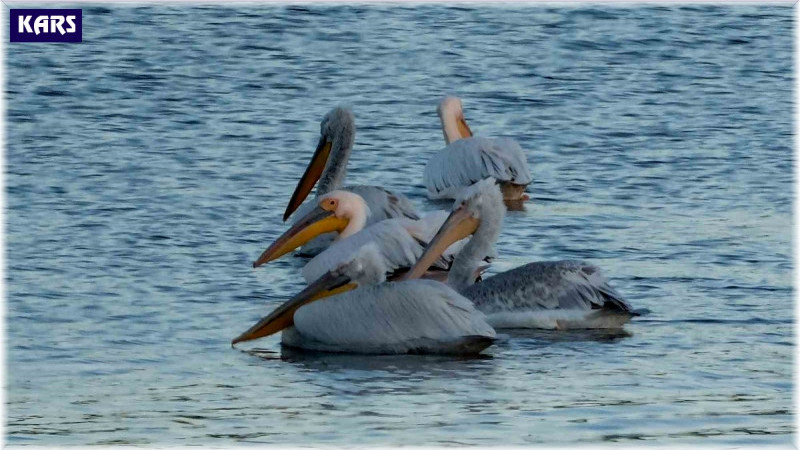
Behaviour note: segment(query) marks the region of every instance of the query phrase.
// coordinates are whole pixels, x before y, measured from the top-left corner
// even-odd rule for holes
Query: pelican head
[[[472,235],[472,239],[465,245],[455,260],[451,269],[449,281],[455,276],[465,278],[461,280],[456,280],[456,284],[460,283],[471,284],[474,280],[474,273],[481,261],[490,251],[499,234],[506,209],[500,188],[494,178],[488,178],[475,183],[461,192],[455,201],[453,210],[413,267],[409,271],[406,277],[413,278],[418,277],[427,270],[446,249],[455,242]],[[457,266],[461,264],[469,265],[462,270]]]
[[[302,306],[318,300],[336,295],[364,286],[380,283],[384,281],[386,268],[380,256],[379,250],[376,244],[371,243],[362,247],[352,260],[342,263],[335,269],[328,272],[289,300],[284,303],[232,341],[232,344],[268,336],[293,325],[294,312]]]
[[[464,117],[461,100],[457,97],[449,96],[441,100],[437,109],[446,143],[447,144],[459,139],[470,137],[473,135]]]
[[[355,119],[351,110],[343,107],[336,107],[327,113],[323,118],[320,125],[320,138],[316,149],[288,204],[283,217],[284,222],[299,207],[319,180],[318,193],[326,193],[340,186],[343,182],[346,172],[347,161],[354,142],[355,132]]]
[[[257,267],[282,256],[307,243],[319,235],[330,232],[338,232],[337,240],[348,237],[364,228],[370,214],[370,210],[363,198],[357,194],[341,190],[336,190],[317,198],[317,206],[305,216],[298,221],[263,252],[257,260],[253,263],[253,267]]]

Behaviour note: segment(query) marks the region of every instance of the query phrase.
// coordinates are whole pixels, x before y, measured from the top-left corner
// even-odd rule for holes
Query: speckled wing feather
[[[365,287],[332,297],[317,301],[302,307],[295,313],[294,320],[295,333],[284,333],[283,339],[285,344],[318,350],[370,353],[405,353],[420,350],[433,353],[446,350],[470,337],[479,337],[487,347],[495,337],[494,329],[486,323],[485,316],[474,308],[470,301],[442,283],[428,280],[412,280]]]
[[[630,312],[631,308],[618,292],[610,286],[607,279],[596,266],[580,261],[557,261],[553,262],[533,262],[491,277],[480,283],[471,286],[463,290],[462,294],[473,301],[478,309],[487,314],[499,312],[530,310],[587,310],[603,308],[624,312]]]
[[[532,181],[525,154],[517,142],[507,138],[490,139],[479,137],[472,137],[454,141],[431,158],[425,168],[424,181],[429,198],[454,198],[460,189],[483,179],[492,177],[499,181],[510,182],[526,186]]]

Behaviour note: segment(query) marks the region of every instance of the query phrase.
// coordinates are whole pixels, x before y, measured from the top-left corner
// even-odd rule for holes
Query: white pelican
[[[456,97],[447,97],[440,102],[437,110],[447,146],[428,161],[424,173],[424,183],[427,189],[428,197],[432,199],[455,198],[462,189],[480,180],[492,177],[499,181],[505,201],[518,202],[528,199],[524,192],[527,185],[532,181],[525,154],[517,142],[508,138],[491,139],[480,137],[474,137],[465,120],[460,99]]]
[[[463,192],[456,202],[454,209],[415,266],[406,275],[410,277],[418,276],[451,243],[470,235],[472,236],[453,261],[447,281],[449,285],[474,302],[475,306],[488,316],[489,323],[498,328],[545,328],[558,329],[581,328],[619,328],[635,314],[628,304],[608,283],[606,278],[596,266],[580,261],[563,261],[533,262],[488,278],[476,284],[469,275],[480,263],[480,256],[492,247],[499,234],[505,211],[501,192],[494,180],[488,179],[477,183]]]
[[[375,244],[382,260],[382,266],[386,268],[391,278],[406,270],[414,264],[422,253],[426,244],[430,241],[449,215],[443,211],[432,212],[417,220],[405,218],[386,219],[365,227],[372,213],[364,199],[358,194],[342,190],[335,190],[319,197],[316,201],[317,206],[299,220],[263,252],[252,265],[256,267],[278,258],[307,243],[318,236],[328,233],[339,233],[333,244],[310,260],[303,269],[302,274],[309,283],[345,262],[353,259],[361,247],[370,243]],[[423,276],[427,278],[442,277],[443,271],[448,270],[455,254],[466,242],[460,241],[449,247],[441,257],[434,261],[434,268]]]
[[[429,353],[440,354],[476,354],[492,344],[496,336],[494,330],[486,323],[485,316],[474,308],[471,302],[444,284],[436,281],[415,279],[399,282],[384,283],[386,270],[375,244],[363,246],[352,260],[327,273],[232,341],[233,344],[270,335],[282,330],[282,344],[307,350],[375,354]]]

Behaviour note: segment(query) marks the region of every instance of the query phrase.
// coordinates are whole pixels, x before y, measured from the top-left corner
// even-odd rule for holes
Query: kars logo
[[[82,42],[82,9],[10,9],[10,42]]]

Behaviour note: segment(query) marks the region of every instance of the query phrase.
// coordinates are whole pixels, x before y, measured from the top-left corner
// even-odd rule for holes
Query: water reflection
[[[357,370],[407,373],[412,372],[418,375],[443,374],[450,370],[460,371],[467,367],[471,369],[477,367],[468,363],[492,361],[493,356],[486,354],[463,356],[421,355],[367,355],[309,351],[281,345],[279,352],[261,348],[241,350],[243,352],[266,361],[278,361],[300,365],[307,369],[326,371]]]
[[[503,329],[499,331],[506,337],[500,342],[515,339],[522,339],[534,341],[541,345],[546,345],[550,343],[575,342],[585,342],[590,341],[606,343],[611,343],[634,336],[631,332],[624,328],[622,329],[572,330],[545,330],[523,329]]]

